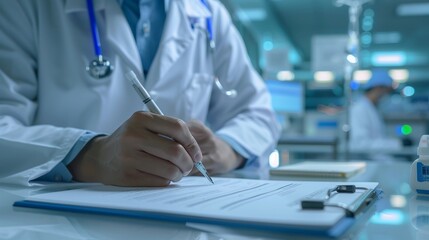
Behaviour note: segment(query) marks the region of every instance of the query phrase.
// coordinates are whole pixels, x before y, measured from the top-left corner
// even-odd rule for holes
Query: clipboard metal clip
[[[322,210],[326,207],[336,207],[341,208],[345,210],[346,216],[354,217],[366,206],[370,204],[375,197],[376,193],[373,189],[369,189],[365,187],[357,187],[354,185],[337,185],[337,186],[328,190],[326,196],[324,200],[317,200],[311,199],[301,200],[301,208],[304,210]],[[351,204],[348,205],[344,203],[329,203],[328,201],[334,194],[332,193],[355,193],[357,189],[366,190],[362,195]]]

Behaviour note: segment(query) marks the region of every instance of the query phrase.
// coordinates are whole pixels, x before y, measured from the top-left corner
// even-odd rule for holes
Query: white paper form
[[[246,222],[282,225],[289,226],[309,226],[328,227],[332,226],[344,216],[344,210],[332,207],[328,207],[323,210],[302,210],[299,203],[303,199],[324,199],[327,190],[341,183],[335,182],[304,182],[255,180],[224,178],[214,178],[215,184],[207,184],[205,179],[201,177],[186,177],[180,182],[164,188],[126,188],[107,186],[95,186],[87,188],[56,192],[31,196],[25,200],[82,206],[156,213],[164,213],[177,215]],[[353,194],[334,194],[329,202],[340,202],[344,204],[352,204],[365,190],[358,190]],[[360,187],[374,188],[379,184],[375,183],[363,182],[365,183],[352,183]]]

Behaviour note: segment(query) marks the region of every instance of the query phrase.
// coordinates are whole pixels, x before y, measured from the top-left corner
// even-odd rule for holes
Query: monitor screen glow
[[[287,82],[275,80],[266,80],[265,82],[269,91],[271,95],[273,109],[278,113],[286,113],[298,115],[302,115],[304,112],[304,93],[303,84],[298,82]]]

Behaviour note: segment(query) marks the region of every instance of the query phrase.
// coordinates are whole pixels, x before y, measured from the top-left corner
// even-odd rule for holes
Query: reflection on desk
[[[428,206],[429,200],[429,196],[414,196],[410,198],[409,206],[409,210],[411,222],[412,226],[416,229],[416,234],[418,239],[429,239],[429,204]]]
[[[12,207],[13,202],[24,198],[0,185],[0,235],[2,239],[93,239],[174,239],[284,239],[288,237],[283,235],[272,235],[268,233],[257,233],[250,231],[235,232],[229,229],[212,227],[189,228],[197,226],[166,222],[76,213],[72,213],[26,209]],[[364,172],[354,176],[347,180],[351,182],[360,181],[379,181],[385,195],[376,205],[376,213],[356,225],[356,229],[347,238],[352,239],[428,239],[427,230],[429,226],[429,200],[413,197],[408,183],[410,164],[403,162],[397,162],[386,164],[369,162]],[[248,175],[241,173],[240,177],[260,178],[259,172],[252,177],[252,171]],[[281,177],[276,176],[270,179],[292,180],[295,178]],[[318,179],[325,181],[338,181],[338,179]],[[300,239],[310,239],[306,237]]]
[[[324,153],[330,153],[332,159],[337,159],[338,143],[338,137],[322,136],[312,136],[298,135],[290,136],[283,134],[278,141],[278,148],[281,150],[286,150],[290,152],[313,152],[318,153],[316,152],[321,151]]]
[[[409,161],[411,162],[417,158],[417,147],[419,146],[410,146],[406,147],[402,147],[397,149],[369,149],[355,150],[351,150],[349,154],[353,158],[374,159],[378,159],[373,156],[382,155],[390,157],[390,159],[395,159],[393,158]]]
[[[345,148],[342,144],[337,144],[333,145],[326,143],[326,145],[322,144],[309,145],[305,144],[295,144],[286,145],[286,142],[282,142],[284,143],[278,145],[277,148],[281,153],[285,152],[299,154],[304,154],[307,159],[309,154],[311,159],[315,157],[310,154],[312,154],[319,158],[322,158],[321,155],[327,156],[324,159],[340,160],[345,158],[346,153]],[[408,161],[414,161],[417,157],[417,146],[409,146],[396,149],[386,149],[370,150],[366,149],[358,150],[349,150],[348,155],[348,159],[369,159],[370,154],[384,154],[394,157],[392,158],[405,159]],[[282,159],[283,163],[288,162],[284,159]],[[302,157],[299,159],[303,159]]]

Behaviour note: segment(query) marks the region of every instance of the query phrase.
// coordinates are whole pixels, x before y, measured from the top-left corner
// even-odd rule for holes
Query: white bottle
[[[429,195],[429,135],[423,135],[420,140],[420,142],[417,151],[419,158],[414,161],[411,167],[411,175],[410,181],[411,187],[415,193],[423,195]]]

